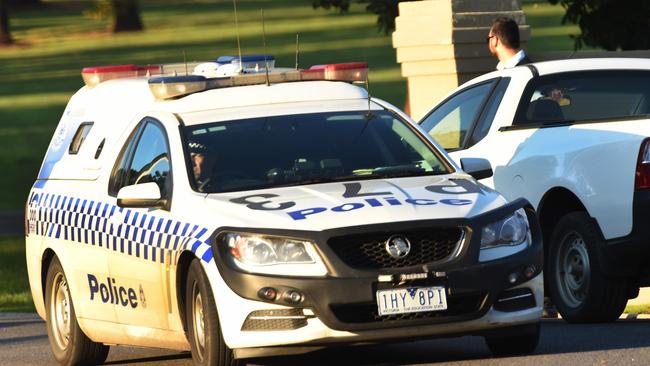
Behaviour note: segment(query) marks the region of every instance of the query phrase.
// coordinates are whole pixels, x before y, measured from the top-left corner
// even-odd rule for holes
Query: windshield
[[[267,188],[336,181],[427,175],[446,174],[450,171],[432,148],[401,120],[386,111],[373,111],[369,118],[367,111],[323,113],[278,116],[221,122],[184,127],[185,139],[188,145],[189,155],[190,177],[197,191],[211,193]]]

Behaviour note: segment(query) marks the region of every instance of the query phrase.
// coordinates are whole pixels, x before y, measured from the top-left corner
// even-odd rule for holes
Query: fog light
[[[290,291],[285,292],[283,298],[284,296],[285,301],[296,304],[301,302],[303,297],[301,293],[297,291],[293,290],[288,290]]]
[[[536,272],[536,267],[533,265],[528,265],[524,270],[524,275],[529,279],[533,277]]]
[[[263,288],[258,291],[258,296],[263,299],[266,300],[272,301],[276,299],[277,294],[277,290],[273,288],[267,287]]]
[[[511,273],[508,277],[508,279],[509,283],[513,284],[517,281],[518,277],[517,273]]]

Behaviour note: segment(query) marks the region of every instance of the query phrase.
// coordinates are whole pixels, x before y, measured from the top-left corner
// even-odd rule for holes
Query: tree
[[[575,49],[579,49],[584,45],[592,47],[600,47],[611,51],[620,49],[627,50],[650,49],[650,1],[645,0],[547,0],[552,4],[561,4],[566,10],[562,23],[570,22],[579,26],[582,34],[573,37],[575,41]]]
[[[12,39],[9,26],[8,7],[8,0],[0,0],[0,45],[7,45],[13,43],[13,39]]]
[[[129,31],[141,31],[143,28],[139,13],[139,8],[137,0],[111,0],[111,8],[113,16],[113,22],[111,28],[113,33]]]
[[[359,3],[368,3],[366,10],[378,15],[377,24],[380,31],[383,30],[386,35],[395,29],[395,19],[398,15],[398,4],[403,1],[419,1],[417,0],[355,0]],[[321,7],[327,9],[334,8],[338,8],[341,12],[345,12],[349,10],[350,0],[313,0],[313,7],[317,8]]]

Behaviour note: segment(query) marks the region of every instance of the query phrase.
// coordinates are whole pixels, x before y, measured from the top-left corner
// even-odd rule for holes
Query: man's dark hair
[[[517,24],[513,19],[506,17],[498,17],[493,23],[491,30],[493,35],[497,37],[506,47],[513,49],[518,49],[520,46],[520,41],[519,28]]]

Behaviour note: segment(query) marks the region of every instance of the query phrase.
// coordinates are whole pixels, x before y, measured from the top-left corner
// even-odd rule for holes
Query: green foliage
[[[650,0],[547,0],[552,4],[560,4],[567,10],[563,18],[563,23],[569,22],[578,25],[581,31],[580,35],[573,37],[575,42],[574,49],[579,49],[584,45],[594,47],[600,47],[612,51],[620,49],[629,50],[650,49]]]
[[[380,31],[384,31],[387,35],[395,29],[395,19],[398,15],[398,4],[403,1],[420,1],[418,0],[357,0],[358,3],[367,3],[366,10],[378,15],[377,24]],[[350,4],[350,0],[313,0],[313,8],[323,7],[324,9],[337,8],[342,12],[346,12],[349,8]]]

